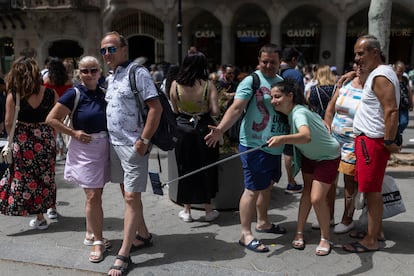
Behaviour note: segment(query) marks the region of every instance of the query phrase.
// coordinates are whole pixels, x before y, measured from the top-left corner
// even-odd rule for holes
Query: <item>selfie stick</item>
[[[219,160],[218,161],[190,172],[186,174],[176,178],[172,180],[170,180],[162,184],[162,186],[168,185],[170,183],[177,181],[195,174],[199,172],[210,168],[219,164],[223,163],[240,156],[245,154],[250,153],[265,147],[267,146],[267,143],[260,146],[253,148],[250,149],[240,153],[235,154],[223,159]]]

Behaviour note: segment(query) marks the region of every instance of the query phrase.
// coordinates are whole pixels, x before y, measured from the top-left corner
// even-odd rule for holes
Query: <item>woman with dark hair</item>
[[[207,125],[216,125],[215,121],[212,117],[219,115],[218,94],[215,86],[208,79],[207,60],[204,54],[200,52],[191,52],[185,58],[177,76],[176,81],[173,81],[170,90],[170,99],[172,103],[174,111],[178,114],[177,121],[182,135],[175,151],[179,177],[192,171],[212,163],[218,160],[219,152],[218,146],[211,148],[206,145],[204,138],[210,131]],[[204,204],[206,213],[205,217],[205,221],[212,221],[219,216],[219,212],[212,209],[211,199],[214,198],[218,189],[218,176],[217,167],[213,167],[183,179],[179,180],[178,186],[177,199],[178,203],[184,204],[184,209],[179,214],[179,218],[186,222],[194,221],[191,215],[191,204]]]
[[[289,135],[272,136],[267,142],[269,147],[276,147],[285,144],[292,144],[299,150],[301,157],[301,165],[304,187],[300,202],[296,235],[292,243],[293,248],[301,250],[305,249],[305,244],[303,235],[304,227],[308,217],[311,207],[313,206],[320,226],[321,234],[320,242],[316,249],[315,255],[324,256],[329,254],[331,250],[331,244],[329,240],[329,214],[330,210],[327,201],[327,195],[331,185],[335,182],[340,158],[340,144],[331,136],[319,115],[311,110],[306,105],[303,92],[293,80],[287,79],[272,86],[271,93],[272,98],[271,102],[275,110],[287,115],[291,130]]]
[[[56,205],[55,163],[56,149],[53,128],[45,123],[46,117],[58,99],[57,92],[43,86],[39,67],[33,58],[21,57],[14,62],[6,78],[6,88],[7,94],[6,103],[5,126],[8,134],[12,128],[15,111],[16,96],[20,97],[20,110],[18,114],[12,147],[13,151],[13,163],[5,172],[0,182],[0,213],[16,216],[24,216],[35,213],[36,217],[30,221],[30,226],[41,230],[49,228],[43,214],[50,208]]]

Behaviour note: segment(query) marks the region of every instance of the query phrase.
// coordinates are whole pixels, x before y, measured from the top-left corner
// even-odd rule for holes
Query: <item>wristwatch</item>
[[[384,140],[384,144],[388,146],[389,145],[391,145],[395,143],[395,140]]]
[[[143,138],[141,136],[140,140],[141,140],[143,144],[148,145],[150,141],[149,139]]]

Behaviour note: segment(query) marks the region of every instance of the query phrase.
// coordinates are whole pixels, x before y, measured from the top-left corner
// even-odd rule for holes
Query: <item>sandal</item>
[[[117,255],[116,258],[117,259],[121,260],[124,263],[121,265],[115,265],[111,266],[109,270],[107,275],[112,275],[108,273],[112,270],[117,270],[121,272],[120,276],[126,275],[129,269],[129,266],[132,262],[130,256],[126,257],[121,255]]]
[[[329,246],[329,248],[324,247],[320,246],[317,246],[315,254],[318,256],[326,256],[330,254],[332,247],[332,243],[328,240],[324,238],[321,238],[321,242],[322,241],[328,242]]]
[[[91,239],[87,239],[86,236],[83,242],[84,245],[89,246],[93,246],[94,240],[95,242],[94,236],[93,235]],[[105,249],[108,249],[112,247],[112,245],[110,241],[108,239],[104,238],[102,239],[103,243],[104,241]]]
[[[89,257],[89,261],[93,263],[97,263],[101,262],[104,258],[104,254],[106,250],[105,245],[103,241],[94,241],[93,244],[93,248],[91,252],[90,253]],[[103,251],[102,252],[96,251],[96,246],[100,246],[103,247]]]
[[[301,235],[302,237],[302,238],[298,238],[292,241],[292,243],[291,243],[293,248],[299,250],[304,250],[305,248],[305,242],[303,238],[303,234],[302,232],[297,232],[296,235],[297,236]]]
[[[349,237],[356,239],[363,239],[367,233],[365,232],[367,231],[356,231],[349,233]],[[385,237],[378,237],[377,240],[379,242],[384,242],[386,241]]]
[[[136,239],[142,242],[142,243],[138,245],[134,245],[133,242],[131,246],[131,251],[133,251],[145,248],[150,247],[153,245],[152,239],[152,235],[150,232],[148,238],[144,238],[141,236],[137,234],[136,237]]]

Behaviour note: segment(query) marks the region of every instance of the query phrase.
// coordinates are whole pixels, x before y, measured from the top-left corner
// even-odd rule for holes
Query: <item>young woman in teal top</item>
[[[337,171],[340,159],[340,144],[331,136],[319,115],[307,107],[303,93],[294,81],[286,78],[284,81],[274,84],[271,90],[272,104],[276,110],[287,115],[291,129],[290,134],[271,137],[267,142],[269,147],[277,147],[284,144],[292,144],[297,148],[301,155],[301,167],[304,184],[304,188],[300,202],[298,217],[297,232],[292,244],[293,248],[301,250],[305,249],[305,244],[303,234],[305,224],[311,208],[313,206],[320,226],[321,238],[319,245],[317,246],[315,254],[319,256],[324,256],[329,254],[331,250],[331,244],[329,240],[329,207],[327,203],[327,194],[337,175]]]

